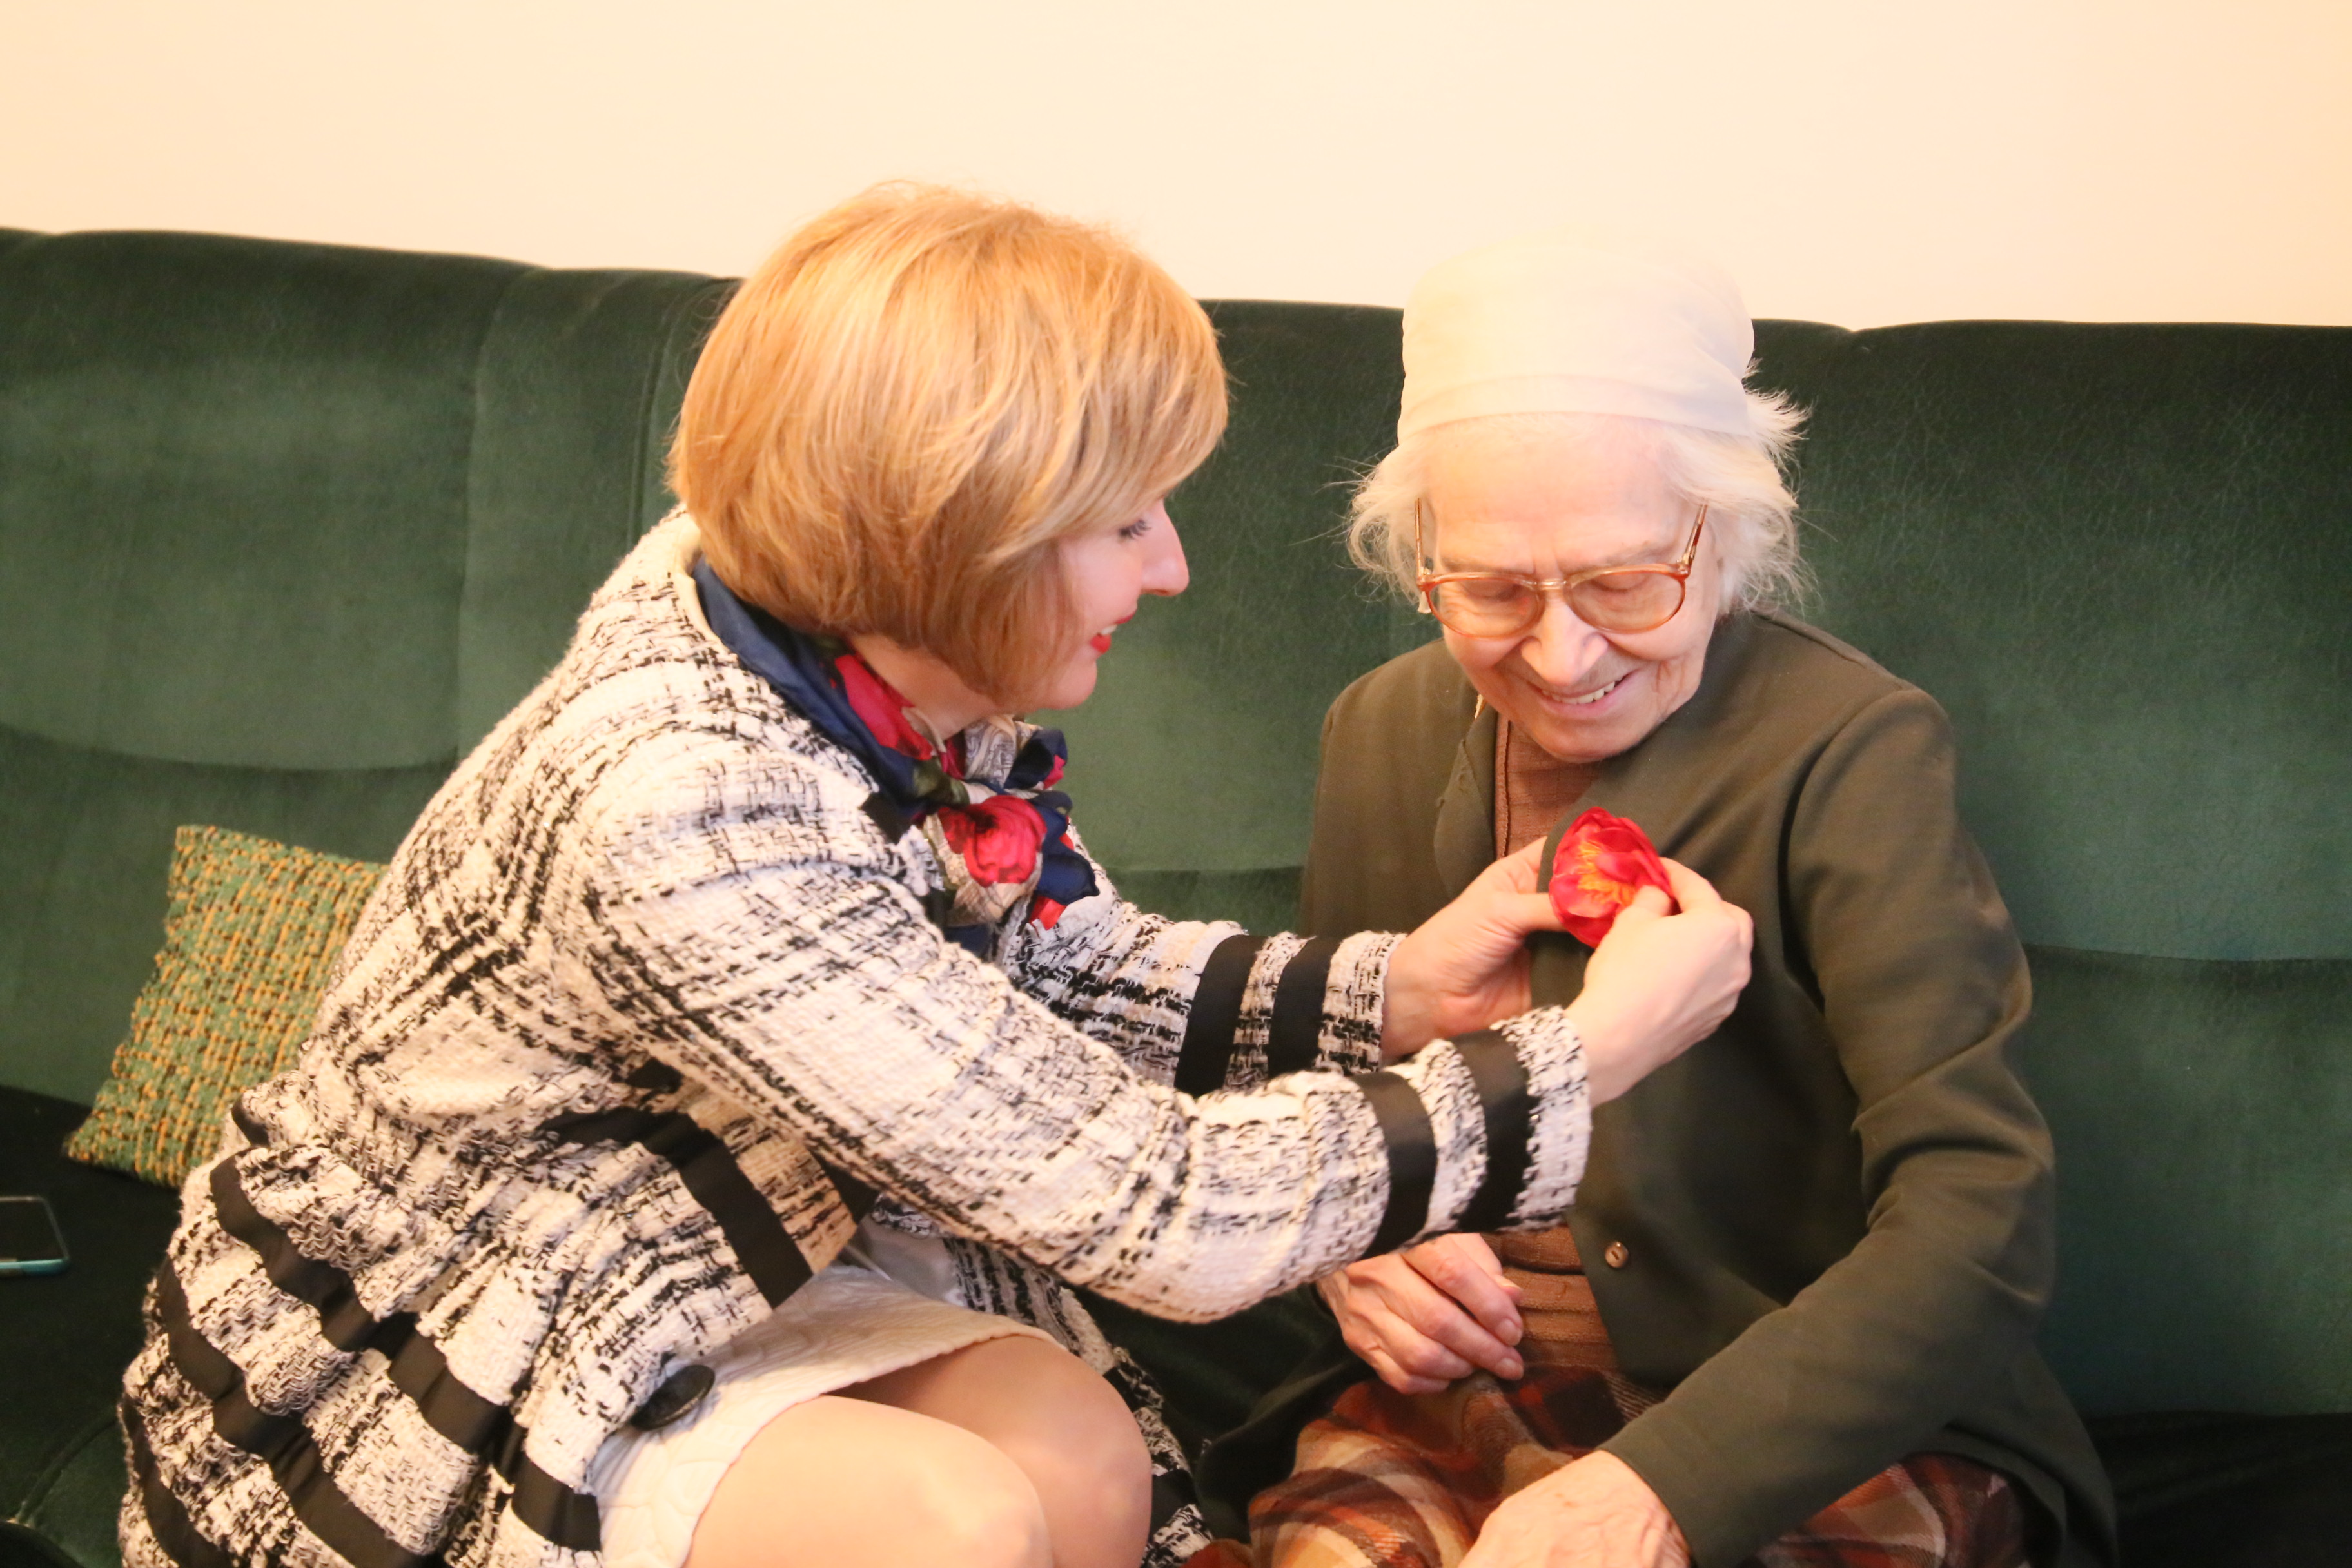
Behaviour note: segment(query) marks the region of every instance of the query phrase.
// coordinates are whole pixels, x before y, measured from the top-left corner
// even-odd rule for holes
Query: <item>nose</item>
[[[1538,679],[1557,689],[1570,689],[1596,667],[1611,647],[1606,637],[1577,617],[1561,594],[1547,594],[1542,619],[1524,637],[1517,651],[1523,661]]]
[[[1181,539],[1163,502],[1154,506],[1150,515],[1156,524],[1144,535],[1147,547],[1139,585],[1143,593],[1169,597],[1181,593],[1189,586],[1189,566]]]

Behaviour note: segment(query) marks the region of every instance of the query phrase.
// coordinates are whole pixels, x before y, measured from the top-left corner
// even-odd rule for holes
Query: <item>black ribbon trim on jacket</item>
[[[878,1191],[834,1163],[819,1158],[815,1162],[835,1188],[854,1223],[861,1221],[873,1208],[879,1196]]]
[[[1469,1071],[1481,1100],[1486,1136],[1486,1169],[1479,1187],[1456,1224],[1457,1230],[1475,1232],[1496,1230],[1506,1223],[1517,1203],[1530,1163],[1531,1112],[1527,1072],[1513,1043],[1490,1028],[1455,1037],[1451,1043]]]
[[[1155,1472],[1150,1484],[1149,1526],[1150,1535],[1155,1536],[1186,1507],[1197,1505],[1196,1487],[1191,1476],[1181,1469]]]
[[[512,1489],[508,1504],[524,1524],[551,1542],[577,1552],[600,1550],[601,1524],[596,1500],[555,1479],[522,1451],[528,1431],[514,1422],[509,1408],[478,1394],[453,1373],[440,1346],[419,1330],[414,1314],[396,1313],[378,1322],[358,1300],[352,1279],[337,1267],[304,1258],[285,1231],[258,1213],[244,1191],[233,1158],[216,1163],[210,1177],[215,1212],[225,1232],[256,1251],[273,1284],[318,1310],[323,1337],[349,1354],[373,1348],[388,1359],[387,1378],[415,1403],[428,1426],[464,1451],[488,1458]],[[191,1384],[205,1386],[183,1365]]]
[[[912,826],[912,820],[886,793],[877,790],[870,794],[860,808],[889,842],[894,844]]]
[[[1425,1228],[1437,1166],[1433,1126],[1420,1097],[1412,1085],[1393,1073],[1382,1071],[1349,1079],[1369,1101],[1386,1145],[1391,1184],[1383,1218],[1364,1256],[1375,1256],[1393,1251]]]
[[[1223,1089],[1228,1074],[1246,986],[1255,962],[1266,939],[1244,933],[1226,938],[1213,950],[1202,973],[1188,1015],[1174,1078],[1175,1089],[1197,1097]]]
[[[249,1142],[257,1146],[266,1146],[269,1141],[267,1131],[251,1113],[244,1104],[244,1098],[241,1094],[232,1101],[230,1115],[234,1123]]]
[[[120,1420],[131,1449],[134,1497],[138,1500],[152,1537],[178,1568],[236,1568],[235,1557],[203,1535],[178,1500],[162,1481],[141,1415],[126,1398],[117,1405]]]
[[[174,1365],[192,1386],[211,1401],[213,1424],[222,1439],[266,1462],[295,1514],[323,1543],[357,1568],[436,1568],[442,1559],[409,1551],[395,1542],[336,1485],[308,1430],[298,1418],[268,1414],[252,1404],[237,1367],[194,1328],[181,1283],[168,1258],[156,1276],[156,1306]]]
[[[684,1113],[624,1109],[606,1112],[567,1115],[550,1122],[547,1130],[569,1142],[632,1142],[670,1163],[695,1201],[711,1215],[746,1273],[771,1306],[780,1305],[813,1276],[813,1268],[774,1212],[719,1138]]]
[[[304,1257],[285,1231],[258,1213],[244,1191],[234,1157],[216,1161],[208,1178],[215,1208],[223,1229],[260,1255],[267,1276],[280,1290],[312,1306],[318,1313],[322,1335],[337,1349],[353,1354],[370,1346],[382,1326],[359,1300],[351,1277],[338,1267]]]
[[[1318,938],[1305,942],[1285,968],[1276,986],[1271,1016],[1267,1050],[1267,1070],[1269,1078],[1313,1069],[1319,1057],[1325,998],[1330,964],[1339,943],[1334,939]]]
[[[520,1425],[509,1423],[496,1450],[488,1458],[511,1487],[507,1504],[512,1514],[550,1542],[577,1552],[601,1552],[601,1516],[595,1497],[570,1488],[530,1459],[522,1448],[528,1434]]]

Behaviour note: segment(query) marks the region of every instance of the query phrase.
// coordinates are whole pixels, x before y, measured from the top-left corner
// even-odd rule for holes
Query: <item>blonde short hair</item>
[[[1204,458],[1224,429],[1227,390],[1207,315],[1168,275],[1113,234],[1003,200],[950,189],[894,184],[871,189],[800,228],[746,281],[718,321],[690,380],[670,458],[671,486],[696,518],[712,566],[731,589],[788,624],[814,633],[878,635],[940,659],[977,690],[1011,704],[1076,633],[1056,543],[1067,536],[1138,515]]]
[[[1750,389],[1747,393],[1753,435],[1741,437],[1632,416],[1590,414],[1518,414],[1486,416],[1423,429],[1394,449],[1359,482],[1352,501],[1347,542],[1353,560],[1407,598],[1418,597],[1413,525],[1415,505],[1424,498],[1428,453],[1448,438],[1483,426],[1529,432],[1560,425],[1573,426],[1586,440],[1628,443],[1661,469],[1668,485],[1688,505],[1705,504],[1725,564],[1727,608],[1788,608],[1802,602],[1811,584],[1799,550],[1795,500],[1784,473],[1802,424],[1803,413],[1784,395]]]

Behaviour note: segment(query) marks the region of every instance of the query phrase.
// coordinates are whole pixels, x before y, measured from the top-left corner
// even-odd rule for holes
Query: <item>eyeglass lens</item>
[[[1587,625],[1604,631],[1633,632],[1653,629],[1673,616],[1682,603],[1685,584],[1675,575],[1657,570],[1611,573],[1578,584],[1566,593],[1570,609]],[[1543,594],[1508,577],[1476,577],[1431,584],[1432,610],[1444,625],[1467,637],[1501,637],[1526,631],[1539,620],[1543,612]]]

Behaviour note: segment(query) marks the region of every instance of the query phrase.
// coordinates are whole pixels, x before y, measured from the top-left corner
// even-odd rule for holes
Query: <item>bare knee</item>
[[[1054,1556],[1046,1514],[1035,1485],[1025,1471],[992,1444],[960,1431],[956,1440],[925,1445],[921,1453],[908,1456],[898,1468],[901,1517],[888,1526],[893,1536],[914,1535],[929,1543],[920,1560],[963,1568],[1051,1568]]]
[[[1151,1472],[1150,1455],[1132,1412],[1111,1385],[1073,1358],[1065,1358],[1066,1365],[1047,1388],[1036,1447],[1043,1449],[1041,1463],[1030,1468],[1034,1477],[1041,1468],[1079,1495],[1108,1504],[1121,1498],[1148,1513]]]
[[[1028,1393],[1017,1417],[994,1424],[987,1436],[1024,1470],[1034,1485],[1063,1568],[1094,1568],[1094,1564],[1132,1564],[1141,1554],[1149,1527],[1151,1479],[1150,1458],[1133,1415],[1114,1388],[1073,1356],[1034,1341],[1024,1341],[1023,1383]]]
[[[1043,1511],[1058,1568],[1129,1568],[1141,1555],[1149,1527],[1151,1472],[1149,1454],[1131,1414],[1114,1389],[1073,1355],[1036,1338],[1013,1336],[977,1344],[865,1385],[856,1394],[946,1420],[982,1438],[1028,1476]]]
[[[822,1398],[787,1413],[761,1431],[721,1479],[695,1530],[686,1568],[894,1568],[917,1563],[950,1568],[1053,1568],[1051,1529],[1035,1485],[1022,1467],[987,1440],[951,1424],[907,1411],[841,1398]]]

